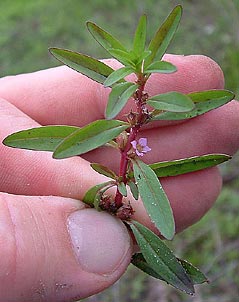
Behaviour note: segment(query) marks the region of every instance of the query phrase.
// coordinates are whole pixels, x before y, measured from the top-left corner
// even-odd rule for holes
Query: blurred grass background
[[[178,1],[158,0],[90,0],[86,1],[80,0],[6,0],[0,2],[0,76],[29,72],[59,65],[50,55],[47,50],[50,46],[62,47],[89,54],[99,58],[108,56],[94,41],[86,30],[85,21],[91,20],[106,29],[125,42],[126,47],[130,45],[135,27],[139,16],[145,12],[148,16],[148,32],[150,37]],[[175,302],[179,301],[208,302],[234,302],[239,300],[239,180],[238,176],[239,156],[237,155],[230,163],[224,164],[221,168],[224,180],[224,188],[215,206],[200,222],[176,237],[172,244],[172,248],[180,257],[185,258],[201,268],[208,276],[211,281],[210,285],[198,286],[196,297],[188,297],[130,267],[123,277],[113,286],[102,293],[84,300],[86,302],[118,302],[122,301],[129,302]],[[211,57],[220,64],[225,74],[225,82],[226,88],[234,91],[239,99],[239,0],[181,0],[184,9],[184,13],[181,25],[168,52],[180,54],[203,54]]]

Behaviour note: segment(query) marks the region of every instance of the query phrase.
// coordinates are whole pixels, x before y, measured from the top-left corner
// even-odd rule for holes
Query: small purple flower
[[[132,145],[135,150],[135,151],[138,156],[142,156],[146,153],[150,151],[151,151],[151,147],[150,149],[147,145],[147,138],[140,138],[138,142],[135,140],[131,142]]]

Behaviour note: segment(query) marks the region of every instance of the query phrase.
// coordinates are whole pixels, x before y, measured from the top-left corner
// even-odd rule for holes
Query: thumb
[[[106,288],[116,281],[124,272],[130,262],[132,250],[130,237],[124,224],[107,213],[100,213],[93,209],[85,208],[84,204],[76,200],[59,197],[39,197],[17,196],[1,193],[0,198],[0,302],[15,301],[19,302],[34,301],[73,301],[96,293]]]

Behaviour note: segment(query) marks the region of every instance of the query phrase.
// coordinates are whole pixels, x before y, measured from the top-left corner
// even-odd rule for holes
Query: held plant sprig
[[[232,100],[234,96],[231,92],[224,90],[213,90],[183,94],[175,91],[151,96],[145,90],[145,85],[152,73],[162,73],[167,74],[176,72],[176,67],[162,58],[177,29],[181,18],[182,10],[181,6],[176,6],[167,18],[146,47],[146,15],[141,16],[135,32],[132,49],[128,50],[116,39],[110,34],[92,22],[87,23],[88,29],[97,42],[106,49],[107,52],[124,65],[120,69],[114,70],[102,62],[83,54],[58,48],[51,48],[50,52],[61,62],[97,82],[111,88],[105,113],[106,119],[98,120],[91,123],[82,128],[69,126],[47,126],[25,130],[12,134],[6,138],[3,143],[10,147],[53,152],[53,158],[61,159],[83,154],[104,145],[118,149],[120,156],[120,167],[118,173],[105,166],[95,163],[90,164],[92,168],[110,179],[109,181],[96,185],[86,192],[83,201],[88,205],[100,211],[104,210],[123,220],[132,231],[139,246],[141,252],[133,256],[132,263],[147,273],[170,284],[175,287],[189,294],[194,294],[194,284],[206,282],[207,278],[196,268],[183,260],[176,258],[162,240],[151,231],[144,226],[132,219],[133,209],[127,198],[130,190],[135,200],[141,199],[150,218],[165,239],[171,240],[175,233],[175,225],[172,210],[168,199],[160,183],[159,178],[178,175],[214,166],[227,160],[231,157],[223,154],[211,154],[172,161],[155,163],[148,165],[142,161],[143,155],[151,150],[147,143],[147,138],[140,137],[140,131],[146,124],[161,120],[180,120],[189,119],[219,107]],[[126,117],[126,121],[114,120],[127,103],[131,97],[134,101],[134,105]],[[125,77],[133,73],[137,77],[134,82],[125,81]],[[113,187],[117,188],[113,196],[106,192]]]

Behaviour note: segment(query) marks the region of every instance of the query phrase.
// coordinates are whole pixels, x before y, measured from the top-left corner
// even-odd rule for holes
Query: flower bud
[[[128,133],[125,131],[123,131],[116,139],[116,141],[120,150],[124,150],[128,140]]]
[[[131,124],[129,125],[133,126],[137,124],[137,121],[138,113],[133,112],[131,111],[127,116],[127,121]]]

